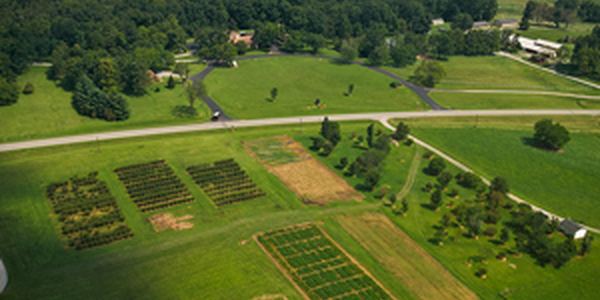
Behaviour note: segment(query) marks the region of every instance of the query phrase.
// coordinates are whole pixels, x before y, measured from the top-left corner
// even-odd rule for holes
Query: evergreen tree
[[[176,84],[174,79],[172,75],[170,75],[167,84],[167,88],[171,89],[175,88]]]

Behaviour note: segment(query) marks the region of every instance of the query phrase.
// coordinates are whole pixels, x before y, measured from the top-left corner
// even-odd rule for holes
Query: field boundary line
[[[283,274],[292,284],[306,300],[311,300],[310,298],[291,277],[288,273],[271,254],[267,250],[258,240],[258,237],[259,233],[257,233],[252,236],[252,237],[256,243],[257,243],[264,253],[266,253],[270,260],[274,262],[276,266]]]
[[[321,224],[316,224],[319,229],[323,235],[327,238],[339,249],[357,266],[368,276],[381,288],[394,300],[398,300],[394,295],[390,293],[388,289],[383,286],[377,279],[375,276],[374,276],[361,264],[342,247],[332,238],[329,235],[320,225]],[[360,246],[366,251],[362,245]]]
[[[432,146],[426,143],[411,135],[407,136],[415,141],[414,142],[426,148],[435,153],[449,162],[453,164],[462,170],[466,172],[470,172],[475,173],[475,172],[461,163],[454,159]],[[508,193],[507,196],[514,201],[518,203],[523,203],[531,206],[532,210],[541,212],[546,215],[550,218],[555,218],[561,221],[566,219],[558,215],[536,206],[511,193]],[[379,121],[387,128],[391,130],[395,131],[395,128],[389,124],[388,120],[383,119]],[[586,225],[580,224],[585,228],[590,231],[595,233],[600,234],[600,229],[594,228]],[[490,186],[490,181],[484,177],[480,175],[478,175],[486,185]]]

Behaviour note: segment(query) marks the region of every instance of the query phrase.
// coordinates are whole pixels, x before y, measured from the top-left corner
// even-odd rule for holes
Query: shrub
[[[175,88],[175,86],[176,84],[174,79],[172,75],[170,76],[169,77],[169,78],[167,82],[167,88],[171,89]]]
[[[402,87],[402,83],[398,81],[394,81],[390,83],[390,87],[394,88],[401,87]]]
[[[344,168],[348,165],[348,161],[347,157],[342,157],[340,160],[340,165],[343,169]]]
[[[325,143],[325,140],[323,138],[319,137],[315,137],[314,139],[313,137],[313,147],[312,145],[313,150],[317,151],[324,147]]]
[[[475,189],[483,183],[480,177],[473,173],[469,172],[468,173],[464,173],[462,176],[462,180],[458,182],[464,187],[470,189]]]
[[[497,229],[495,227],[491,226],[489,227],[487,227],[484,232],[485,235],[491,237],[495,236],[497,233]]]
[[[11,105],[16,103],[19,97],[19,91],[18,86],[14,83],[6,81],[3,77],[0,77],[0,106],[4,106]]]
[[[434,153],[432,151],[428,151],[423,154],[423,158],[427,159],[431,159],[433,157]]]
[[[31,82],[27,82],[23,90],[23,94],[32,94],[34,91],[34,86]]]
[[[432,159],[429,164],[427,170],[430,175],[437,176],[446,168],[446,164],[444,159],[440,157],[435,157],[437,158]]]
[[[391,195],[389,197],[390,202],[393,204],[396,202],[397,198],[396,193],[391,193]]]
[[[382,187],[378,190],[377,197],[381,199],[385,197],[386,196],[388,192],[387,187],[383,186],[385,187]]]
[[[407,139],[405,143],[404,143],[405,145],[410,147],[411,146],[415,143],[414,142],[412,139]]]
[[[484,268],[479,269],[476,273],[476,274],[478,277],[482,277],[486,276],[487,272],[488,271]]]
[[[459,195],[459,190],[456,188],[454,188],[450,191],[449,196],[451,197],[455,197]]]

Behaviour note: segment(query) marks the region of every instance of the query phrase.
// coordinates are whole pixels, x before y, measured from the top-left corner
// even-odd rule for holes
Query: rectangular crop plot
[[[94,247],[133,237],[133,233],[124,221],[124,217],[117,205],[115,197],[111,194],[106,183],[97,179],[98,172],[93,172],[84,177],[73,177],[69,181],[49,184],[45,192],[55,213],[63,224],[61,230],[62,234],[68,238],[68,246],[80,250]]]
[[[317,226],[313,224],[295,226],[260,234],[255,237],[269,255],[305,295],[312,299],[394,299],[363,269],[341,249]]]
[[[266,193],[259,189],[253,181],[239,165],[231,158],[226,160],[218,161],[213,164],[209,164],[187,167],[187,172],[191,175],[193,179],[213,203],[218,206],[221,206],[254,199],[266,196]]]
[[[130,197],[141,213],[162,209],[181,204],[191,202],[195,200],[183,182],[175,175],[173,171],[163,159],[157,161],[120,168],[114,170],[120,180],[125,186]]]

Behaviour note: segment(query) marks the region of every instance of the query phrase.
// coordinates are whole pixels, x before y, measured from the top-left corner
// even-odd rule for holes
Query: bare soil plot
[[[324,205],[328,202],[336,200],[346,201],[355,200],[360,201],[364,196],[357,191],[345,181],[319,161],[312,159],[305,161],[285,164],[268,168],[268,170],[280,178],[284,184],[299,196],[304,203],[313,204]]]
[[[176,218],[170,213],[161,213],[159,214],[148,217],[148,219],[156,232],[162,231],[170,228],[174,230],[180,230],[192,228],[194,224],[187,222],[182,222],[193,218],[193,215],[185,215],[181,217]]]
[[[386,216],[378,213],[368,213],[357,216],[342,216],[336,217],[336,221],[362,245],[365,249],[385,267],[417,298],[437,300],[442,299],[479,299],[476,294],[458,280],[433,257],[400,229],[393,224]]]
[[[304,203],[311,204],[325,205],[328,202],[336,200],[346,201],[355,200],[360,201],[364,196],[358,192],[344,180],[319,161],[315,159],[298,143],[286,136],[275,137],[257,140],[243,143],[249,153],[265,166],[266,169],[280,178],[288,188],[297,194]]]
[[[255,235],[254,238],[266,253],[306,299],[396,299],[379,283],[346,252],[316,225],[309,223],[285,228]]]

